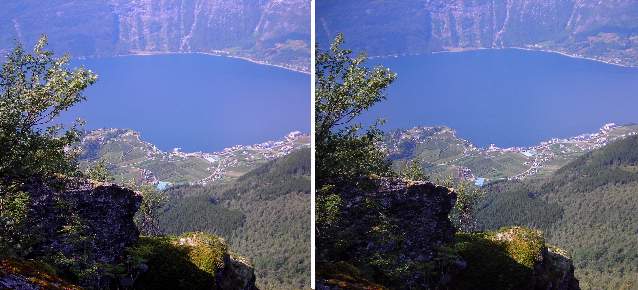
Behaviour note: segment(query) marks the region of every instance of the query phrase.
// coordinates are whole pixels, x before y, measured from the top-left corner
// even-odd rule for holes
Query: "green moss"
[[[511,228],[504,228],[493,234],[490,238],[504,243],[506,249],[510,256],[518,263],[530,269],[533,269],[534,265],[542,260],[542,252],[545,247],[545,242],[541,232],[537,230],[519,227],[515,227]]]
[[[224,265],[224,258],[228,253],[228,249],[223,240],[218,237],[199,232],[197,233],[187,233],[180,236],[177,241],[178,244],[188,247],[188,254],[192,262],[200,269],[214,276],[217,271],[223,269]]]
[[[216,289],[215,275],[225,267],[224,260],[228,254],[228,250],[224,241],[215,236],[203,233],[187,233],[177,237],[142,237],[137,245],[129,249],[130,260],[137,264],[143,264],[147,266],[147,270],[141,273],[135,283],[135,289]]]
[[[467,262],[467,268],[459,273],[455,278],[451,288],[456,289],[528,289],[532,280],[534,266],[542,257],[542,252],[545,247],[544,239],[539,231],[518,227],[504,228],[494,232],[466,233],[458,233],[454,250]]]

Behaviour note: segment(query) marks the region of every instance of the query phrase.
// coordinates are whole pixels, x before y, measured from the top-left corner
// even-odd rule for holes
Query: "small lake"
[[[185,151],[215,151],[238,144],[252,144],[281,138],[291,131],[310,132],[310,75],[271,66],[262,65],[239,59],[198,54],[170,54],[149,56],[131,56],[75,60],[73,66],[82,65],[99,74],[99,80],[86,91],[87,100],[65,115],[63,120],[72,120],[76,117],[81,117],[87,121],[87,129],[108,127],[119,128],[129,128],[141,132],[143,138],[166,151],[179,146]]]
[[[453,53],[440,53],[427,55],[378,58],[370,60],[370,64],[383,64],[397,73],[398,77],[388,91],[388,98],[364,116],[364,124],[378,117],[387,119],[383,129],[406,128],[420,126],[445,125],[456,129],[459,135],[477,145],[483,147],[493,143],[501,147],[533,145],[554,137],[567,137],[596,131],[607,122],[624,123],[638,122],[638,69],[621,67],[588,60],[573,58],[553,53],[508,49],[498,50],[483,50]]]

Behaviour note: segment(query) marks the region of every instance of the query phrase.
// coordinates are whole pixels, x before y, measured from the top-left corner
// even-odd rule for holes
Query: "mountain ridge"
[[[55,51],[66,51],[77,57],[98,57],[136,54],[179,53],[204,53],[242,58],[259,63],[273,65],[307,73],[309,72],[310,34],[310,1],[302,0],[269,1],[251,0],[228,1],[188,0],[170,2],[155,0],[64,1],[56,0],[43,3],[39,1],[0,2],[0,17],[10,20],[0,24],[4,46],[0,46],[0,51],[7,52],[16,40],[26,44],[32,43],[42,34],[48,34]]]
[[[548,51],[626,66],[638,66],[638,52],[635,48],[638,41],[638,30],[635,24],[638,17],[638,7],[633,1],[625,0],[611,2],[590,0],[577,0],[561,1],[557,0],[459,1],[423,0],[408,3],[385,1],[352,1],[335,5],[336,1],[317,2],[317,26],[319,43],[328,44],[336,32],[344,32],[346,36],[351,47],[368,52],[371,56],[381,56],[481,49],[516,48]],[[374,18],[385,18],[384,25],[380,25]]]

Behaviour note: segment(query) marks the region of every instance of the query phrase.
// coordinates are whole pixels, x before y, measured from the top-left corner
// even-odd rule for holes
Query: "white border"
[[[310,226],[311,234],[311,278],[311,288],[316,289],[315,280],[316,271],[315,264],[316,259],[315,254],[316,243],[315,245],[315,195],[316,191],[315,174],[315,121],[315,100],[314,102],[315,94],[315,47],[316,43],[315,22],[315,0],[311,0],[311,17],[310,21],[311,35],[311,43],[310,47],[311,51],[310,55],[311,57],[310,67],[311,79],[311,90],[310,94],[311,102],[311,116],[310,120],[311,124],[311,228]]]

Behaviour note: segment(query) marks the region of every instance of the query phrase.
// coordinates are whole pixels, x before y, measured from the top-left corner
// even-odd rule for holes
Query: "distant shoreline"
[[[145,51],[133,51],[132,53],[126,54],[107,55],[95,56],[86,56],[76,57],[74,58],[82,60],[89,59],[95,59],[111,57],[119,57],[142,56],[147,56],[170,55],[179,55],[194,54],[210,56],[224,57],[243,60],[249,62],[261,65],[275,67],[286,70],[304,74],[310,75],[310,72],[305,71],[282,65],[270,63],[265,61],[262,61],[243,56],[232,55],[222,51],[216,52],[167,52]]]
[[[556,54],[570,58],[586,60],[605,64],[619,67],[628,68],[638,68],[638,65],[635,66],[612,62],[585,56],[579,55],[571,54],[564,52],[554,50],[544,49],[540,49],[525,47],[505,47],[501,48],[463,48],[455,50],[440,51],[436,51],[416,53],[392,54],[388,55],[384,55],[370,56],[369,59],[388,58],[392,58],[408,56],[421,56],[429,54],[442,54],[457,53],[477,51],[488,50],[505,50],[509,49],[536,52],[540,52]]]

